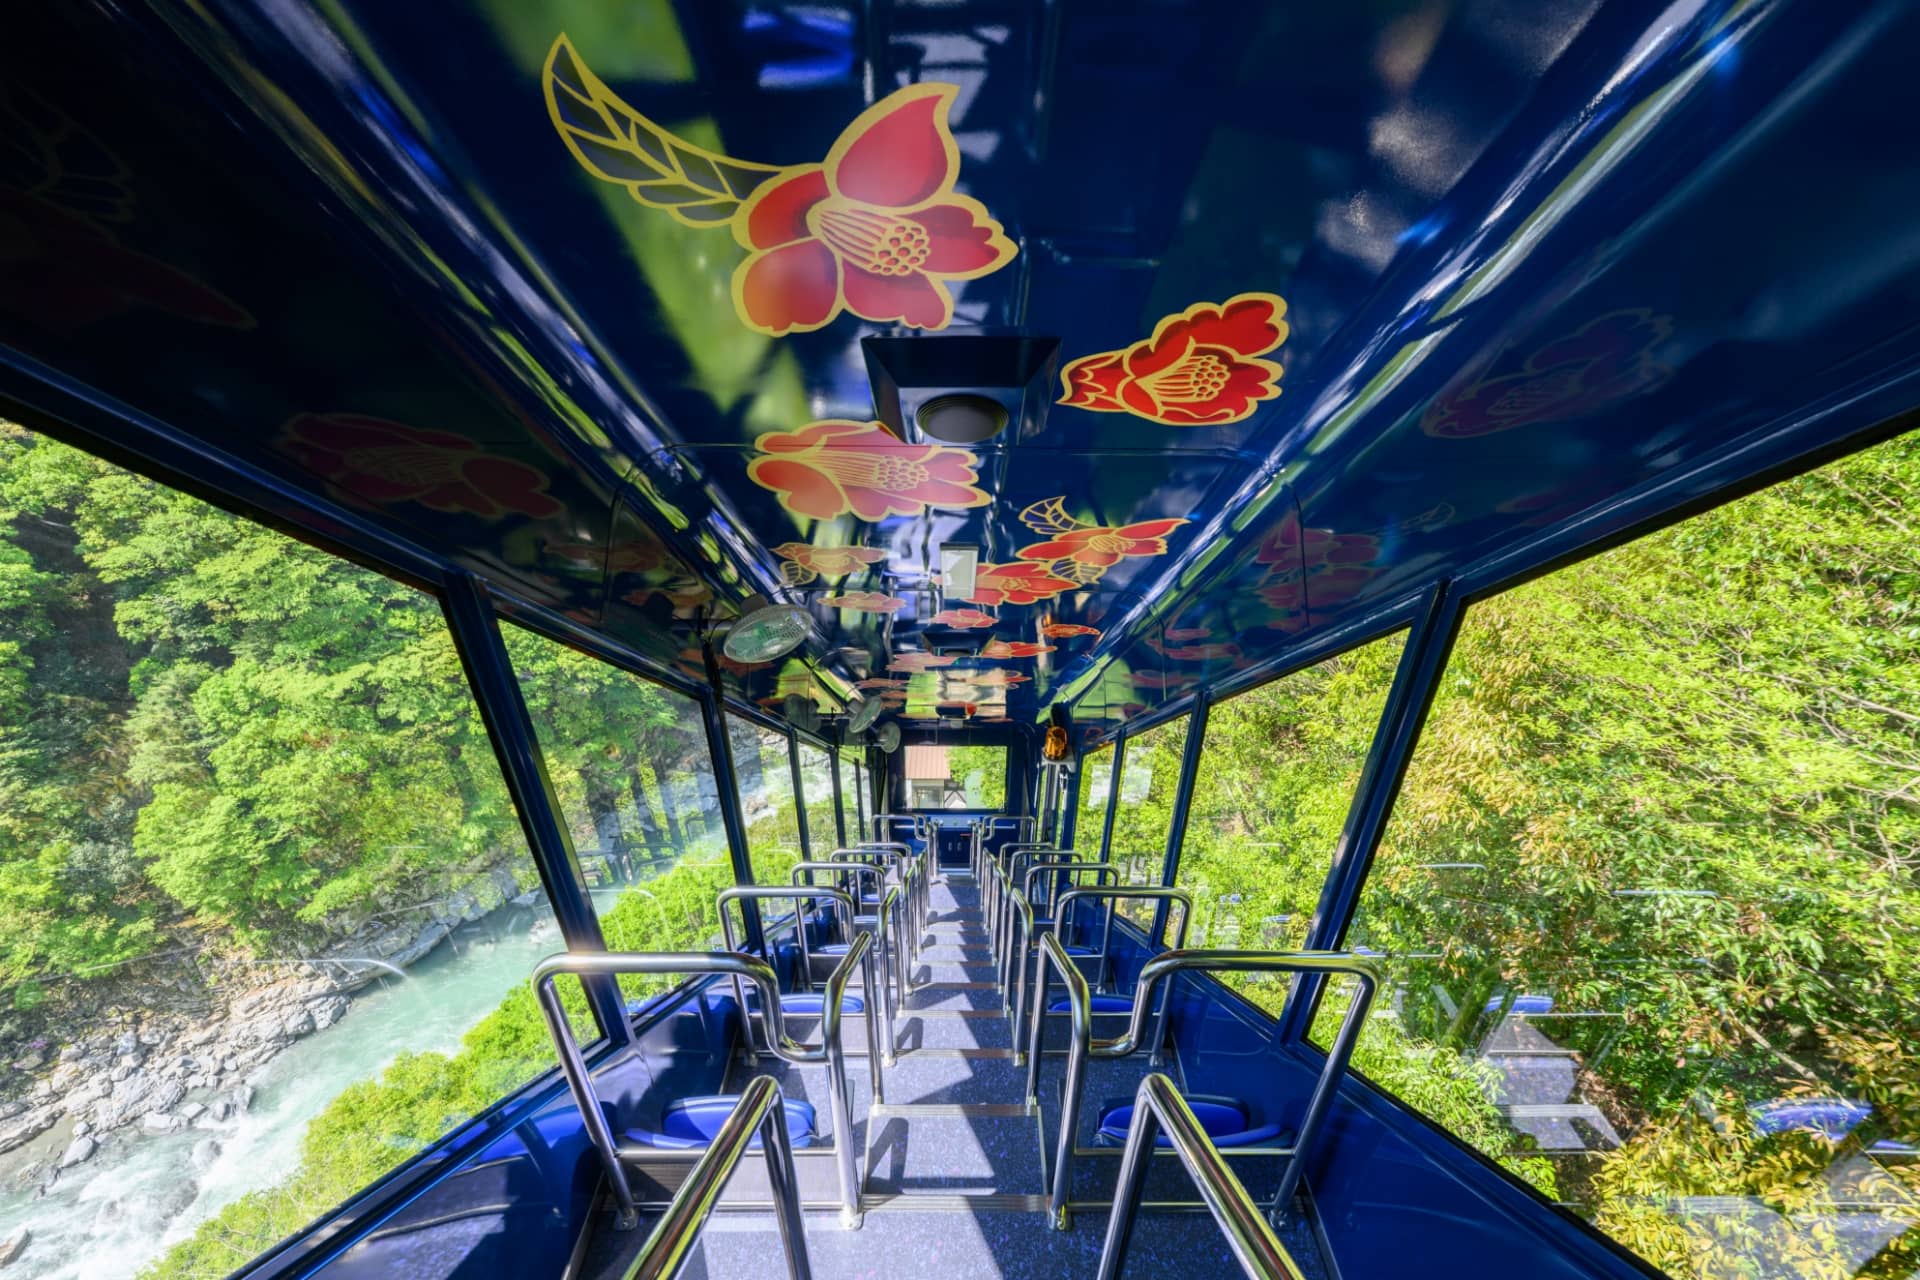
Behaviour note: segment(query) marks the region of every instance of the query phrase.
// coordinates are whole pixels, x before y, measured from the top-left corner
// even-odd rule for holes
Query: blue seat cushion
[[[1132,996],[1109,993],[1094,993],[1090,999],[1090,1011],[1095,1014],[1130,1013],[1133,1007]],[[1049,1013],[1068,1013],[1071,1007],[1069,997],[1060,997],[1049,1006]]]
[[[1066,954],[1071,957],[1080,957],[1091,958],[1099,955],[1098,949],[1081,946],[1070,946],[1065,947]]]
[[[625,1137],[639,1145],[662,1149],[694,1149],[708,1146],[739,1103],[739,1097],[731,1095],[704,1095],[684,1098],[669,1104],[663,1111],[659,1131],[629,1129]],[[786,1099],[784,1105],[787,1132],[795,1149],[810,1147],[815,1139],[815,1111],[812,1105],[802,1100]],[[751,1145],[755,1150],[761,1145],[757,1134]]]
[[[797,993],[784,995],[781,1000],[782,1013],[791,1016],[820,1016],[825,1010],[825,993]],[[860,996],[846,992],[842,998],[841,1013],[846,1014],[859,1014],[864,1012],[864,1001]]]
[[[1251,1146],[1274,1140],[1280,1133],[1277,1123],[1250,1128],[1250,1118],[1245,1104],[1234,1098],[1210,1095],[1192,1095],[1185,1099],[1216,1147],[1222,1149]],[[1095,1138],[1095,1146],[1123,1146],[1130,1130],[1134,1107],[1131,1101],[1108,1105],[1102,1109],[1100,1126]],[[1156,1147],[1169,1148],[1173,1145],[1163,1131],[1156,1138]]]

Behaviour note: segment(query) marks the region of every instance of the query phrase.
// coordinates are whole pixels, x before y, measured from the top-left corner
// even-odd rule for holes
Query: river
[[[250,1191],[270,1187],[295,1169],[305,1128],[343,1088],[375,1076],[401,1052],[455,1049],[462,1034],[497,1005],[514,986],[526,981],[536,960],[563,948],[558,932],[547,912],[505,909],[462,929],[399,978],[363,989],[336,1023],[291,1045],[251,1077],[256,1093],[249,1111],[223,1123],[158,1137],[141,1134],[137,1126],[115,1133],[91,1160],[62,1173],[53,1191],[36,1201],[31,1186],[0,1195],[0,1238],[24,1222],[32,1234],[24,1254],[0,1271],[5,1280],[73,1280],[131,1276],[222,1208]],[[208,1137],[220,1143],[217,1157],[204,1169],[194,1162],[194,1148]]]

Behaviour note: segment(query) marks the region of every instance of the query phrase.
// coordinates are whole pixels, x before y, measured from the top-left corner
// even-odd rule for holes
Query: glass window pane
[[[1111,781],[1114,747],[1106,746],[1082,758],[1079,770],[1078,814],[1076,821],[1076,846],[1081,856],[1098,856],[1104,829],[1106,807],[1111,793]]]
[[[869,840],[873,838],[869,807],[871,783],[865,765],[858,757],[854,757],[852,769],[854,799],[853,803],[858,816],[858,840]]]
[[[1920,836],[1920,538],[1920,436],[1910,434],[1470,607],[1363,897],[1351,941],[1386,952],[1394,987],[1369,1022],[1362,1070],[1670,1274],[1692,1276],[1908,1274],[1916,1263],[1920,1122],[1920,893],[1913,854]],[[1331,1034],[1337,998],[1316,1025],[1322,1044]]]
[[[729,736],[739,783],[739,796],[747,827],[750,857],[755,882],[764,885],[784,885],[790,882],[791,869],[800,859],[798,815],[793,789],[787,737],[729,713],[727,717]]]
[[[619,950],[701,950],[717,941],[716,894],[733,881],[700,709],[693,700],[510,623],[501,627],[544,758],[609,947]],[[628,975],[619,979],[630,1004],[677,984],[677,979]]]
[[[462,1122],[554,1066],[554,1053],[526,985],[533,962],[563,946],[436,601],[413,590],[11,424],[0,421],[0,896],[1,1056],[27,1104],[4,1123],[16,1169],[37,1161],[41,1173],[0,1187],[0,1234],[30,1226],[26,1268],[64,1266],[77,1275],[129,1275],[158,1263],[170,1274],[222,1275],[374,1181]]]
[[[1166,841],[1171,827],[1173,801],[1180,774],[1189,721],[1184,715],[1127,740],[1120,800],[1109,857],[1122,884],[1158,886],[1164,867]],[[1151,928],[1155,905],[1151,900],[1120,900],[1117,910],[1143,928]]]
[[[1382,638],[1210,707],[1204,745],[1175,882],[1194,896],[1195,916],[1186,945],[1219,949],[1286,950],[1301,947],[1404,648],[1404,632]],[[1272,1014],[1278,1014],[1290,984],[1283,975],[1222,973],[1220,979]]]
[[[831,769],[827,753],[803,742],[799,748],[801,782],[811,849],[815,858],[823,858],[840,845],[835,822]]]
[[[905,748],[902,775],[906,807],[917,809],[1002,809],[1005,803],[1006,747],[998,745],[965,747],[936,744],[914,744]]]

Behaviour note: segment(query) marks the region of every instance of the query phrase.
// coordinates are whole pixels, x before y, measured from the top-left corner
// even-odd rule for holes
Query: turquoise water
[[[455,1049],[462,1034],[526,979],[535,961],[563,948],[559,934],[546,910],[507,909],[461,930],[402,978],[364,989],[337,1023],[292,1045],[254,1074],[255,1097],[248,1113],[219,1125],[161,1137],[120,1130],[89,1162],[63,1172],[53,1192],[36,1201],[31,1187],[0,1196],[0,1237],[24,1222],[33,1234],[25,1253],[5,1270],[5,1276],[49,1280],[131,1276],[225,1205],[288,1176],[298,1163],[300,1141],[308,1125],[343,1088],[379,1074],[401,1052]],[[195,1166],[194,1147],[209,1137],[221,1146],[207,1167]],[[37,1150],[49,1142],[52,1132],[31,1145]]]

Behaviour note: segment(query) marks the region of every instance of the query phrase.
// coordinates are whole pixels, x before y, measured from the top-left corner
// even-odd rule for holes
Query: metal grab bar
[[[1108,864],[1089,859],[1061,859],[1027,864],[1019,889],[1026,896],[1030,909],[1036,903],[1035,880],[1042,876],[1056,877],[1069,881],[1068,888],[1081,887],[1072,883],[1072,877],[1089,873],[1093,874],[1093,884],[1085,887],[1107,887],[1120,888],[1117,869]],[[1106,955],[1106,945],[1111,939],[1113,908],[1109,900],[1102,937],[1102,957]],[[1064,927],[1066,920],[1048,894],[1039,899],[1043,906],[1051,906],[1056,927]]]
[[[899,1002],[894,997],[901,980],[898,970],[897,948],[891,944],[893,931],[887,928],[889,914],[898,912],[899,888],[885,884],[883,869],[866,862],[810,861],[796,864],[792,871],[792,880],[795,887],[812,887],[814,873],[830,872],[853,877],[857,888],[861,877],[872,877],[880,901],[875,908],[877,944],[874,949],[878,959],[880,992],[868,991],[870,1000],[877,994],[883,997],[886,1026],[883,1059],[886,1066],[893,1066],[896,1038],[894,1027]],[[849,918],[843,926],[850,940],[855,927]]]
[[[1071,1038],[1050,1208],[1057,1228],[1066,1229],[1068,1188],[1087,1060],[1092,1057],[1115,1058],[1131,1055],[1141,1047],[1145,1020],[1156,986],[1170,975],[1184,970],[1336,973],[1356,977],[1360,987],[1340,1025],[1297,1131],[1291,1155],[1268,1213],[1275,1223],[1283,1220],[1297,1191],[1341,1077],[1345,1074],[1362,1023],[1382,980],[1382,970],[1375,959],[1336,952],[1254,952],[1211,950],[1172,950],[1153,957],[1141,969],[1126,1031],[1119,1037],[1092,1041],[1088,984],[1053,933],[1043,933],[1036,971],[1028,1069],[1027,1102],[1037,1106],[1047,982],[1045,965],[1052,961],[1068,987]],[[1165,1010],[1157,1024],[1155,1050],[1165,1032]],[[1089,889],[1088,896],[1109,891]]]
[[[1008,873],[1003,892],[990,896],[983,904],[986,922],[990,928],[996,927],[1005,904],[1005,894],[1018,886],[1019,859],[1030,855],[1045,854],[1068,856],[1073,851],[1061,851],[1050,843],[1026,842],[1009,842],[986,856],[986,862]]]
[[[1136,1093],[1131,1127],[1122,1157],[1119,1178],[1100,1262],[1097,1280],[1117,1280],[1123,1268],[1135,1216],[1150,1165],[1149,1155],[1162,1127],[1245,1274],[1255,1280],[1303,1280],[1303,1273],[1261,1215],[1255,1203],[1168,1076],[1155,1072],[1145,1077]]]
[[[775,1028],[785,1037],[777,989],[769,1005],[767,987],[761,987],[761,1013],[768,1030],[769,1048],[775,1055],[794,1063],[826,1063],[842,1194],[842,1222],[850,1228],[860,1225],[860,1178],[853,1151],[851,1082],[846,1070],[841,1032],[846,987],[857,964],[869,1000],[878,990],[874,969],[873,934],[857,931],[844,958],[829,976],[824,992],[821,1016],[821,1045],[816,1049],[788,1039],[787,1044],[806,1056],[796,1057],[775,1039]],[[852,903],[848,894],[828,888],[760,886],[733,886],[716,896],[717,909],[730,948],[735,947],[729,901],[827,898],[843,905],[851,919]],[[878,1017],[862,1016],[867,1039],[871,1089],[875,1105],[885,1102]],[[753,1021],[739,976],[734,983],[749,1044],[753,1049]],[[804,940],[804,921],[797,920]],[[803,941],[803,963],[808,963]]]
[[[564,1075],[589,1136],[600,1157],[617,1205],[616,1229],[627,1230],[637,1224],[637,1208],[610,1125],[604,1113],[554,981],[559,975],[645,975],[683,977],[704,974],[726,975],[752,982],[760,990],[763,1006],[770,1011],[769,1035],[779,1056],[796,1063],[819,1062],[825,1057],[798,1044],[787,1035],[779,1011],[777,986],[771,967],[755,956],[736,952],[690,952],[644,953],[597,952],[555,954],[536,964],[530,981],[557,1050]]]
[[[1011,897],[1008,910],[1009,925],[1007,934],[1008,946],[1006,953],[1000,956],[1001,968],[999,975],[1003,990],[1012,988],[1011,1025],[1014,1044],[1014,1064],[1016,1069],[1024,1063],[1025,1056],[1020,1047],[1018,1030],[1023,1024],[1027,986],[1024,956],[1033,943],[1034,919],[1031,908],[1024,894],[1016,890]],[[1021,959],[1017,965],[1013,962],[1012,940],[1016,929],[1021,930]]]
[[[732,1113],[682,1184],[626,1274],[626,1280],[665,1280],[677,1274],[717,1203],[722,1190],[744,1156],[757,1131],[762,1143],[790,1280],[811,1280],[811,1268],[805,1238],[794,1157],[787,1129],[782,1090],[771,1077],[756,1077],[748,1083]]]
[[[1114,917],[1113,902],[1120,900],[1170,901],[1181,905],[1180,923],[1174,934],[1173,947],[1178,950],[1184,943],[1188,924],[1192,917],[1191,895],[1185,890],[1150,886],[1091,886],[1071,889],[1061,894],[1055,905],[1055,922],[1065,919],[1079,900],[1106,900],[1108,904],[1100,946],[1100,966],[1103,974],[1108,966]],[[1032,1034],[1037,1041],[1046,1015],[1044,1009],[1045,981],[1040,958],[1034,960],[1034,983],[1039,989],[1029,1015],[1034,1023]],[[1017,962],[1024,971],[1034,940],[1034,933],[1030,931],[1027,943],[1018,954]],[[1156,1055],[1164,1030],[1164,1007],[1154,1043]],[[1139,1009],[1142,992],[1136,989],[1133,1003]],[[1107,1056],[1095,1046],[1095,1056]],[[1029,1070],[1037,1073],[1037,1062]]]

